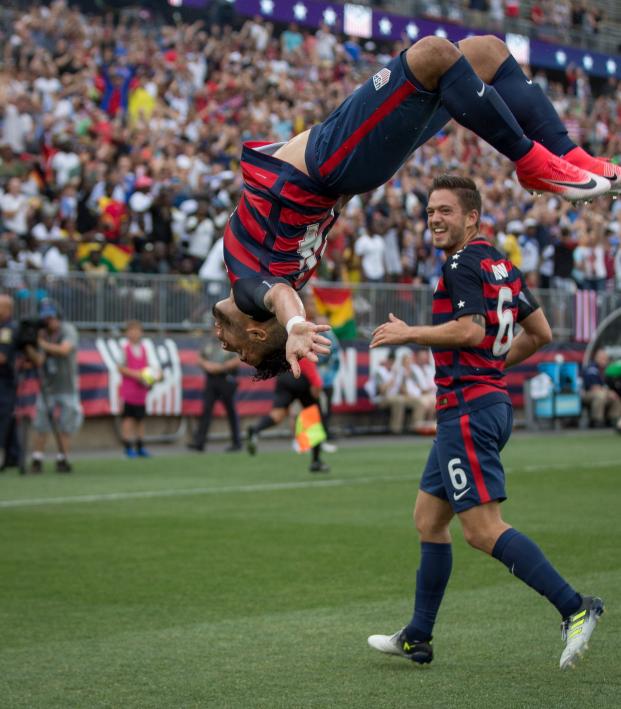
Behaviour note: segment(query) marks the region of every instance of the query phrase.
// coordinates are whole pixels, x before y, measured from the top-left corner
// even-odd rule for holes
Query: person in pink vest
[[[127,340],[122,349],[122,359],[119,363],[118,368],[122,376],[120,395],[123,402],[121,433],[126,456],[130,458],[143,457],[149,457],[149,453],[144,447],[144,421],[146,414],[146,400],[149,389],[157,379],[148,369],[148,360],[145,346],[142,341],[143,333],[142,324],[138,321],[132,320],[126,324],[126,334]]]

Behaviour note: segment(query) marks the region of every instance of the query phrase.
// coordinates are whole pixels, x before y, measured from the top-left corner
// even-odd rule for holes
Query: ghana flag
[[[130,246],[122,246],[114,244],[107,244],[102,248],[101,244],[96,242],[81,243],[77,250],[77,259],[80,264],[86,261],[91,251],[95,249],[101,249],[102,253],[102,261],[108,268],[112,272],[125,271],[133,255],[133,248]]]
[[[339,340],[344,341],[352,340],[357,337],[357,333],[352,293],[351,289],[336,287],[323,287],[313,286],[313,292],[318,313],[327,316],[333,331]]]

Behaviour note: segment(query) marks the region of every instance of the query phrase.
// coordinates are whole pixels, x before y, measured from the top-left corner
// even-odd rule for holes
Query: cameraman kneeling
[[[38,340],[39,352],[37,353],[41,391],[37,399],[36,412],[33,427],[36,433],[34,437],[31,473],[42,473],[44,449],[47,437],[52,428],[52,418],[58,408],[59,415],[56,421],[59,434],[59,450],[55,471],[63,473],[71,472],[71,466],[67,459],[71,435],[79,430],[83,419],[78,387],[77,355],[78,335],[76,328],[71,324],[62,321],[57,307],[49,301],[42,301],[39,316],[45,327],[40,331]]]

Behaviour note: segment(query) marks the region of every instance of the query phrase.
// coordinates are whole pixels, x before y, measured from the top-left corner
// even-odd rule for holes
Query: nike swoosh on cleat
[[[581,189],[592,189],[598,186],[595,180],[591,179],[587,182],[578,184],[559,181],[542,178],[542,181],[559,186],[564,187],[574,188]]]
[[[616,180],[617,182],[618,176],[616,173],[611,176],[605,178],[611,182],[615,182]]]

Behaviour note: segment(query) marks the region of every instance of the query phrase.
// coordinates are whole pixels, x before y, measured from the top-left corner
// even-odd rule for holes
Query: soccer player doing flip
[[[458,46],[432,35],[419,40],[355,90],[338,108],[321,123],[282,144],[245,143],[241,159],[244,186],[241,197],[225,228],[224,259],[232,286],[232,295],[214,305],[216,333],[225,348],[238,352],[244,361],[256,367],[258,378],[267,378],[291,367],[294,376],[300,376],[298,360],[304,356],[314,361],[330,344],[320,333],[327,328],[306,321],[304,309],[297,293],[311,277],[325,249],[328,233],[349,197],[376,189],[390,179],[416,149],[439,131],[451,118],[477,134],[514,163],[519,183],[530,192],[551,192],[571,200],[588,199],[609,192],[621,173],[621,168],[590,156],[570,140],[566,130],[541,88],[527,78],[502,41],[493,36],[465,38]]]

